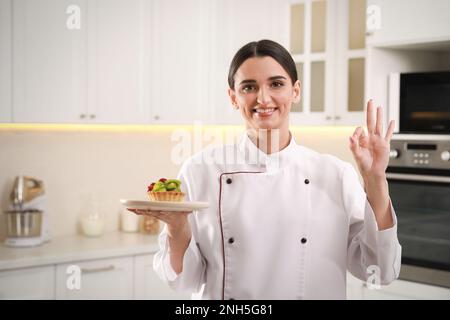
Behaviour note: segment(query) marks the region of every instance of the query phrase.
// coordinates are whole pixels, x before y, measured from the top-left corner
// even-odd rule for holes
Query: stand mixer
[[[50,233],[47,209],[46,197],[43,182],[34,178],[26,176],[19,176],[15,178],[10,197],[10,202],[7,212],[5,210],[7,231],[7,237],[5,241],[5,245],[13,247],[21,247],[36,246],[50,240]]]

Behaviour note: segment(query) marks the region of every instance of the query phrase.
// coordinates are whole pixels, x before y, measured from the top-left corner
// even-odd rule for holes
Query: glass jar
[[[89,195],[86,200],[84,207],[81,213],[81,228],[82,232],[85,236],[92,237],[98,237],[102,235],[104,230],[104,220],[103,216],[99,211],[98,207],[98,203],[91,194]]]

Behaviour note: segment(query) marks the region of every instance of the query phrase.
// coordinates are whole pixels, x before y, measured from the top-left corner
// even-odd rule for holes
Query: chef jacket
[[[187,217],[193,234],[184,256],[182,272],[177,275],[170,264],[170,251],[166,225],[158,236],[159,250],[154,256],[153,266],[158,275],[174,290],[194,293],[204,288],[202,299],[346,299],[346,270],[365,282],[370,276],[373,283],[388,284],[398,277],[401,263],[401,247],[397,238],[397,220],[391,202],[390,206],[394,227],[379,231],[374,214],[353,166],[331,155],[321,154],[296,143],[291,134],[289,146],[273,154],[265,154],[253,143],[245,132],[238,143],[219,147],[211,147],[193,156],[183,163],[178,177],[187,201],[209,201],[209,208],[193,212]]]

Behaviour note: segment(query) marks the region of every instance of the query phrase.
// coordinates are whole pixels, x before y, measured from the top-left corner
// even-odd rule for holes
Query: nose
[[[271,100],[270,95],[266,87],[265,86],[261,86],[258,92],[257,101],[259,104],[264,105],[268,104]]]

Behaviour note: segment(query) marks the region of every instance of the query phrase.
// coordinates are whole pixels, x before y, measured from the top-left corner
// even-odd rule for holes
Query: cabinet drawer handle
[[[161,118],[157,115],[155,115],[154,118],[155,120],[159,120]]]
[[[111,271],[115,270],[115,266],[114,265],[110,265],[110,266],[94,268],[81,268],[81,272],[84,273],[93,273],[104,272]]]
[[[97,116],[95,114],[91,114],[90,117],[92,119],[93,119]]]
[[[84,114],[80,114],[80,118],[82,119],[86,118],[86,115]]]
[[[335,120],[340,120],[342,118],[339,116],[335,116]]]
[[[331,120],[333,118],[330,116],[326,116],[326,120]]]

